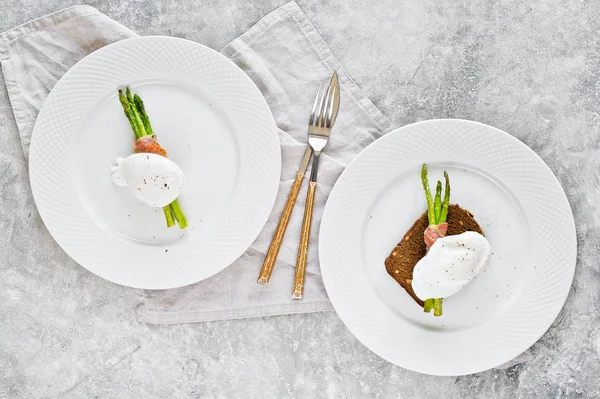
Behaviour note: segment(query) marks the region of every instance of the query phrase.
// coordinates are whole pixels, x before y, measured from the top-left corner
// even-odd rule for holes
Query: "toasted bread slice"
[[[426,255],[426,245],[424,239],[424,232],[429,224],[426,211],[420,218],[416,220],[412,226],[393,250],[385,262],[386,269],[389,275],[395,279],[420,306],[424,306],[424,302],[417,297],[412,288],[413,269],[421,258]],[[467,231],[474,231],[484,235],[483,231],[470,212],[454,204],[450,204],[447,217],[448,227],[447,235],[455,235],[463,233]]]

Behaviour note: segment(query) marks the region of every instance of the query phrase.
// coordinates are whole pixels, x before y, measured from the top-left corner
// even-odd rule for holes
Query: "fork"
[[[339,107],[340,92],[337,73],[335,71],[327,88],[323,84],[319,89],[312,110],[309,122],[308,133],[308,141],[313,153],[313,161],[307,194],[300,241],[298,251],[292,296],[295,299],[302,299],[303,293],[309,241],[312,221],[312,216],[316,191],[318,170],[320,155],[328,142],[331,129],[335,121]]]
[[[311,147],[307,144],[306,149],[304,154],[294,182],[291,188],[285,205],[281,215],[258,278],[257,283],[264,285],[268,285],[281,246],[298,196],[300,191],[303,180],[313,152]],[[310,124],[314,124],[315,114],[317,111],[317,106],[319,106],[319,113],[322,106],[323,95],[325,92],[323,83],[319,89],[310,116]],[[337,115],[337,106],[331,118],[331,125],[333,125]],[[337,88],[337,75],[334,75],[336,83]]]

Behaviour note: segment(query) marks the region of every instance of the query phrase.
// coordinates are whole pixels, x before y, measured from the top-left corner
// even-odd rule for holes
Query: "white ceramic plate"
[[[339,178],[329,197],[321,223],[319,247],[321,269],[328,294],[336,311],[353,334],[372,351],[392,363],[417,372],[438,375],[461,375],[483,371],[499,365],[522,353],[539,339],[555,320],[565,301],[572,283],[576,259],[576,236],[573,218],[567,199],[554,175],[539,157],[520,141],[495,128],[475,122],[460,120],[432,120],[411,125],[395,130],[372,144],[355,159]],[[443,316],[436,318],[424,312],[385,271],[384,260],[417,218],[427,209],[420,181],[420,168],[423,162],[429,164],[429,180],[432,185],[448,170],[452,187],[451,200],[470,210],[482,227],[492,247],[493,255],[485,270],[461,292],[443,301]]]
[[[117,42],[92,53],[69,70],[50,93],[39,114],[34,130],[30,152],[30,175],[33,194],[41,216],[53,237],[73,259],[92,272],[115,283],[138,288],[165,289],[194,283],[221,271],[239,257],[250,246],[266,223],[277,193],[281,164],[279,140],[272,114],[258,89],[242,70],[219,53],[195,42],[169,37],[144,37]],[[142,96],[159,142],[185,173],[186,184],[179,198],[190,227],[184,230],[174,227],[167,230],[162,209],[150,208],[138,202],[126,189],[115,186],[111,181],[110,168],[116,157],[131,155],[134,136],[118,100],[117,89],[127,85]]]

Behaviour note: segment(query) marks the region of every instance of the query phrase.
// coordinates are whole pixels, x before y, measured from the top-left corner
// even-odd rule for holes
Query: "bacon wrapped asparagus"
[[[119,98],[122,106],[136,137],[133,147],[135,153],[151,153],[167,157],[167,152],[160,146],[151,126],[149,118],[145,110],[144,104],[141,98],[136,94],[133,97],[129,88],[126,88],[125,93],[119,89]],[[176,199],[170,204],[163,208],[167,225],[167,227],[174,226],[177,221],[181,229],[187,228],[187,220]]]
[[[421,174],[421,179],[427,202],[428,210],[428,218],[429,224],[424,233],[424,239],[428,251],[437,239],[445,236],[448,229],[448,223],[446,222],[448,211],[450,195],[450,188],[449,177],[446,171],[444,171],[445,184],[444,197],[442,202],[442,182],[438,180],[436,188],[436,193],[435,198],[432,198],[429,185],[427,173],[427,167],[423,163]],[[433,309],[434,311],[434,316],[442,316],[442,298],[429,298],[424,303],[424,311],[428,313]]]

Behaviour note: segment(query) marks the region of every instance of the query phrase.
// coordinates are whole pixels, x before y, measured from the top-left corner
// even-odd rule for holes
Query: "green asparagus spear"
[[[140,131],[141,137],[148,135],[146,131],[145,127],[140,114],[137,108],[134,103],[130,102],[129,103],[130,109],[137,127]]]
[[[139,112],[147,135],[154,135],[147,113],[146,113],[144,104],[141,98],[138,94],[134,94],[133,99],[136,107],[138,111]]]
[[[434,203],[435,225],[439,224],[440,220],[441,212],[441,195],[442,185],[441,181],[438,180],[436,187],[436,193]]]
[[[142,137],[140,130],[139,130],[133,114],[132,113],[130,104],[122,90],[119,90],[119,98],[125,114],[135,134],[136,138]]]
[[[424,303],[424,312],[429,313],[433,308],[434,299],[426,299]]]
[[[172,213],[171,206],[169,205],[165,206],[163,208],[167,225],[167,227],[171,227],[175,225],[175,221]]]
[[[129,103],[133,104],[134,103],[131,93],[129,86],[128,88],[127,86],[126,91],[126,96]]]
[[[449,204],[450,192],[450,186],[448,173],[444,170],[445,185],[444,200],[442,204],[442,208],[439,223],[446,222],[447,218]]]
[[[177,199],[170,204],[170,206],[177,221],[179,223],[180,229],[183,229],[187,227],[187,221],[184,214],[179,205]]]
[[[427,202],[428,210],[428,216],[429,224],[435,224],[435,218],[434,205],[430,190],[429,185],[427,174],[427,169],[426,164],[423,164],[421,174],[421,179]]]
[[[435,298],[437,299],[433,299],[433,304],[434,316],[441,316],[442,314],[442,298]]]
[[[129,88],[126,89],[126,94],[123,94],[122,90],[119,90],[119,95],[121,103],[129,120],[137,139],[148,134],[147,133],[145,127],[140,114],[134,102]]]

